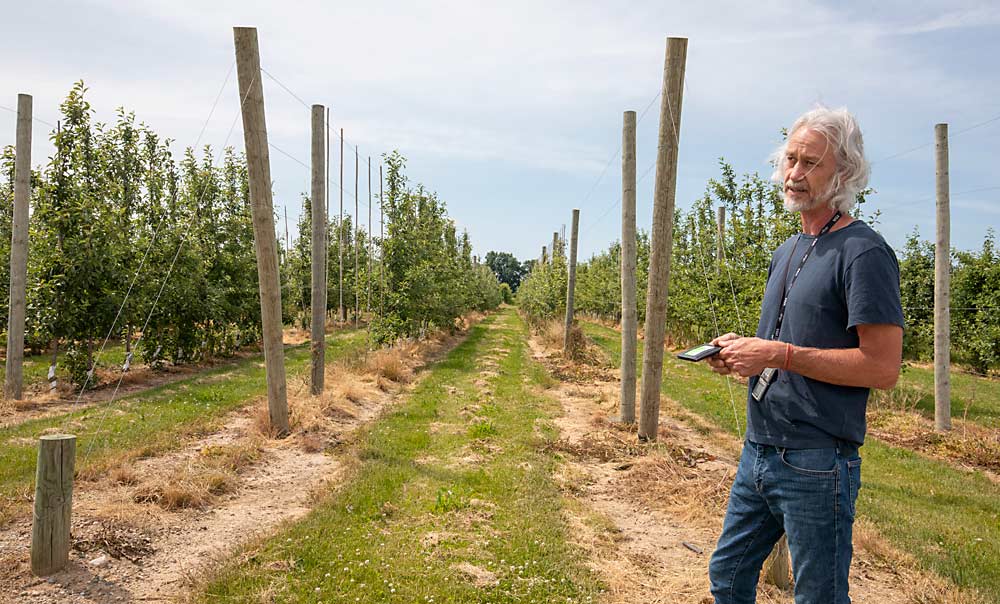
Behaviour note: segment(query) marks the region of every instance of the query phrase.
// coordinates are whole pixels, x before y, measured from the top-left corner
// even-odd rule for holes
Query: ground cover
[[[371,426],[357,444],[353,469],[342,487],[330,493],[307,518],[235,555],[202,588],[197,601],[350,602],[587,602],[599,595],[600,587],[567,540],[559,490],[552,477],[557,461],[547,446],[556,436],[547,418],[559,409],[538,390],[552,379],[527,355],[524,324],[510,308],[474,327],[467,340],[429,371],[400,407]]]

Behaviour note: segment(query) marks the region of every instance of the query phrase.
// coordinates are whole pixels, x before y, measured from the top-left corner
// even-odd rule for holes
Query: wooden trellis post
[[[576,274],[577,246],[578,246],[578,232],[580,209],[573,209],[572,214],[571,240],[570,244],[568,274],[566,307],[563,350],[567,355],[570,351],[571,333],[574,317],[574,301]]]
[[[621,269],[622,304],[621,334],[622,340],[621,369],[620,422],[627,424],[634,424],[636,420],[635,411],[636,393],[637,305],[636,283],[637,253],[636,227],[636,111],[625,111],[623,118],[622,165],[622,224]]]
[[[937,431],[947,431],[951,429],[950,378],[950,193],[948,124],[942,123],[935,126],[936,172],[936,234],[935,257],[934,318],[934,348],[935,426]]]
[[[344,280],[343,276],[344,264],[344,258],[343,199],[344,189],[343,185],[344,167],[344,144],[343,127],[340,130],[340,150],[339,191],[340,207],[339,211],[338,234],[339,270],[339,284],[338,288],[339,298],[339,307],[340,319],[342,323],[346,323],[347,317],[343,294]]]
[[[641,384],[641,408],[638,435],[641,440],[654,441],[657,437],[663,362],[665,330],[673,230],[672,225],[675,202],[676,179],[687,42],[687,38],[668,38],[664,68],[654,195],[653,222],[646,311],[643,368]]]
[[[324,141],[324,125],[325,111],[323,105],[312,105],[312,158],[311,207],[312,228],[311,265],[311,379],[311,394],[316,395],[323,393],[325,370],[325,333],[327,286],[326,271],[327,243],[326,239],[327,223],[324,200],[326,196]]]
[[[14,189],[14,204],[12,218],[9,287],[9,308],[4,393],[7,397],[17,400],[22,400],[24,339],[26,304],[26,288],[29,223],[29,204],[31,189],[32,97],[26,94],[18,94],[17,108]]]
[[[257,32],[256,28],[236,27],[234,33],[237,67],[244,133],[261,305],[262,328],[268,396],[268,406],[271,426],[280,436],[289,432],[285,367],[282,334],[281,296],[273,208],[269,158]]]
[[[68,560],[71,537],[72,498],[76,443],[76,436],[64,434],[44,435],[39,439],[30,560],[32,573],[38,576],[45,576],[57,572],[65,566]]]

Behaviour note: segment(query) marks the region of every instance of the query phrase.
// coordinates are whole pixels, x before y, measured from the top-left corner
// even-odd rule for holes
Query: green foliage
[[[453,220],[448,217],[444,203],[421,186],[411,190],[404,172],[405,160],[397,151],[384,157],[387,165],[386,192],[383,207],[386,224],[386,236],[382,243],[380,272],[384,272],[384,313],[372,321],[371,329],[374,341],[384,344],[402,336],[417,336],[432,328],[453,328],[458,317],[469,310],[487,310],[495,308],[502,302],[502,294],[496,277],[487,266],[473,264],[471,256],[471,245],[467,233],[458,236]]]
[[[562,310],[564,313],[568,277],[567,264],[563,252],[564,245],[560,243],[555,250],[550,252],[550,257],[532,265],[532,270],[522,282],[517,295],[517,302],[522,312],[530,324],[535,325],[550,318],[556,317]]]
[[[94,353],[108,335],[131,346],[141,337],[140,352],[147,363],[188,362],[210,355],[228,355],[241,345],[259,339],[259,306],[245,158],[226,148],[222,167],[214,166],[212,149],[206,147],[201,158],[188,148],[179,163],[173,158],[169,139],[163,139],[121,108],[113,124],[95,123],[83,82],[78,82],[61,105],[60,127],[50,134],[55,151],[41,171],[33,175],[25,346],[36,353],[56,346],[67,350],[65,361],[73,382],[80,385],[95,364]],[[0,158],[0,201],[4,201],[0,219],[0,254],[9,255],[14,152],[8,147]],[[6,305],[8,277],[3,272],[3,300]]]
[[[524,265],[520,262],[510,252],[501,252],[489,251],[485,257],[485,263],[496,275],[498,280],[502,283],[507,284],[512,292],[516,293],[522,280],[527,272]]]

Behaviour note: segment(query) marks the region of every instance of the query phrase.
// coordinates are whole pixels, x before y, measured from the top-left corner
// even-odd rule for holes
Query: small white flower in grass
[[[317,587],[313,590],[317,593],[321,592],[321,588],[319,587]]]

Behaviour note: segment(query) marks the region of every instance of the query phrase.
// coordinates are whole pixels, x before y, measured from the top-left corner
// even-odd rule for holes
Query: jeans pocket
[[[818,449],[782,449],[779,457],[785,466],[796,473],[807,476],[835,478],[837,467],[837,456],[836,449],[830,448],[820,448]]]
[[[855,515],[856,507],[856,501],[861,485],[861,468],[862,460],[860,458],[852,460],[848,460],[847,465],[849,485],[849,507],[852,517]]]

